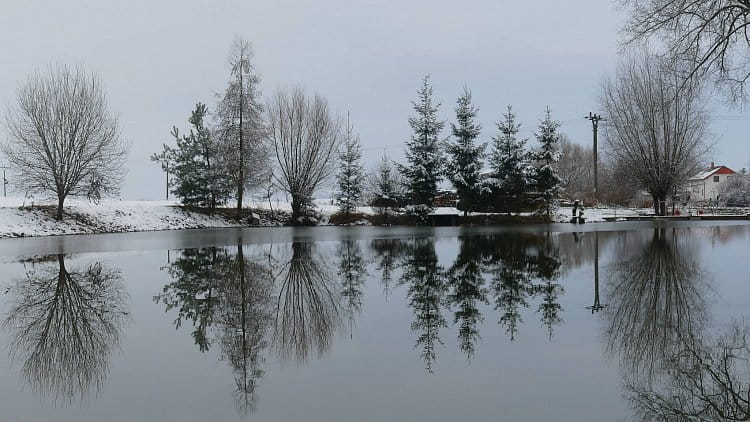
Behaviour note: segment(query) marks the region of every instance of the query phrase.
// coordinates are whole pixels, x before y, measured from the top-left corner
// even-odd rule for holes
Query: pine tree
[[[562,190],[560,185],[561,180],[558,174],[558,169],[557,165],[560,155],[558,148],[559,135],[558,130],[560,126],[559,122],[552,120],[551,111],[548,106],[545,113],[545,118],[540,122],[536,136],[540,146],[535,155],[536,166],[534,178],[537,192],[540,194],[540,201],[546,210],[547,216],[549,219],[551,211],[556,205],[560,194]]]
[[[387,223],[390,212],[394,209],[398,208],[401,202],[402,193],[397,173],[394,170],[388,157],[384,155],[380,163],[371,177],[370,182],[372,194],[370,205],[378,209],[381,216],[385,217]]]
[[[230,190],[229,181],[219,159],[218,146],[214,140],[209,129],[204,125],[204,120],[208,112],[204,104],[198,103],[189,120],[192,126],[190,133],[182,136],[175,126],[171,133],[175,139],[176,147],[171,147],[164,144],[162,153],[151,157],[151,160],[160,162],[163,168],[172,173],[173,177],[170,181],[171,192],[180,199],[182,204],[187,206],[206,207],[213,210],[219,204],[223,203],[228,199]]]
[[[349,224],[351,214],[354,212],[361,199],[364,181],[364,171],[361,161],[362,156],[360,140],[358,135],[354,133],[353,128],[347,124],[346,136],[339,152],[340,169],[337,178],[338,190],[336,193],[336,201],[340,211],[345,214],[347,224]]]
[[[502,121],[496,124],[500,134],[492,139],[491,165],[492,171],[491,187],[495,198],[501,210],[506,212],[519,211],[522,205],[528,182],[527,178],[528,154],[525,150],[526,139],[517,139],[521,124],[516,122],[516,115],[509,105]]]
[[[405,177],[411,204],[409,211],[416,217],[419,224],[427,224],[428,216],[434,209],[434,197],[438,194],[437,186],[442,178],[444,160],[442,156],[438,139],[445,122],[437,119],[437,111],[440,104],[433,104],[432,95],[432,88],[429,82],[429,76],[424,76],[422,86],[418,91],[418,100],[412,103],[416,116],[409,118],[409,124],[414,132],[407,144],[405,155],[408,164],[399,166],[401,172]]]
[[[457,101],[457,105],[455,109],[457,124],[451,124],[454,139],[448,143],[447,150],[451,158],[447,164],[447,173],[451,182],[456,189],[458,198],[458,209],[463,210],[466,217],[468,211],[474,211],[479,204],[482,191],[481,175],[482,161],[485,145],[476,145],[475,141],[481,130],[481,124],[476,123],[477,109],[472,104],[471,92],[464,86],[464,91]]]

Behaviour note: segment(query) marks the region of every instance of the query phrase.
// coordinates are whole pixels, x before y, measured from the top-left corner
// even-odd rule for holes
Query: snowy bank
[[[104,200],[97,204],[82,200],[71,199],[66,201],[64,221],[55,221],[54,216],[54,202],[15,198],[0,198],[0,237],[14,237],[105,233],[206,228],[240,227],[240,223],[219,216],[186,211],[172,201],[138,201]]]
[[[248,221],[241,222],[223,216],[219,213],[211,215],[185,210],[175,201],[140,201],[104,200],[97,204],[85,200],[73,199],[66,201],[64,221],[58,221],[54,219],[55,202],[50,200],[43,201],[19,198],[0,198],[0,238],[79,234],[86,234],[209,228],[245,227],[249,225]],[[651,210],[615,208],[586,208],[585,212],[586,222],[601,222],[606,217],[633,216],[647,213]],[[288,201],[273,200],[271,204],[260,201],[248,201],[244,206],[257,210],[265,215],[272,213],[290,213],[291,205]],[[330,199],[320,199],[315,201],[316,210],[322,217],[321,224],[327,224],[329,217],[337,212],[337,208]],[[553,216],[553,222],[566,222],[570,220],[571,208],[561,208]],[[462,211],[449,207],[440,207],[435,210],[435,215],[461,215]],[[366,215],[374,215],[374,210],[370,207],[358,207],[357,212]],[[260,226],[279,225],[278,221],[273,222],[261,220]]]

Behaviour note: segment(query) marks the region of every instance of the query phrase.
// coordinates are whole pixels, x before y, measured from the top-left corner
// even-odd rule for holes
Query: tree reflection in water
[[[442,308],[445,302],[446,288],[446,279],[443,267],[439,265],[435,249],[435,240],[430,238],[412,239],[409,250],[404,257],[402,274],[399,280],[399,285],[407,285],[407,296],[415,318],[411,325],[411,329],[418,334],[415,347],[421,349],[421,355],[425,363],[425,369],[432,374],[434,363],[437,357],[435,346],[444,344],[440,338],[440,329],[447,326],[446,320],[442,314]]]
[[[727,331],[713,341],[707,342],[694,332],[678,336],[678,342],[666,353],[660,373],[661,377],[656,381],[630,377],[626,379],[626,393],[638,416],[645,421],[750,421],[750,347],[748,343],[750,328],[743,322],[733,322]]]
[[[651,238],[634,245],[627,243],[623,245],[622,260],[609,267],[608,306],[605,311],[607,322],[607,350],[610,355],[618,356],[622,364],[634,375],[649,377],[665,357],[673,354],[681,336],[693,336],[699,329],[699,324],[705,317],[705,305],[701,295],[703,284],[696,249],[687,237],[680,243],[675,230],[655,229]]]
[[[184,321],[191,321],[194,328],[192,335],[201,352],[209,351],[214,341],[218,341],[221,351],[221,359],[228,362],[234,375],[235,404],[242,413],[251,413],[255,408],[258,385],[264,374],[263,366],[264,358],[263,354],[268,345],[268,337],[272,316],[272,280],[270,268],[264,256],[245,257],[244,247],[240,244],[235,248],[209,248],[186,250],[166,268],[174,281],[165,285],[161,294],[153,299],[166,305],[166,311],[177,309],[178,315],[174,323],[178,329]],[[213,336],[209,331],[209,327],[214,331]]]
[[[276,275],[278,294],[275,308],[274,345],[282,358],[305,362],[313,351],[319,358],[331,349],[333,335],[341,328],[342,305],[338,287],[334,281],[333,271],[326,263],[326,259],[315,251],[315,244],[311,242],[295,242],[291,244],[292,253],[291,258],[283,264]]]
[[[91,390],[98,392],[107,376],[112,351],[119,345],[124,320],[127,314],[127,296],[119,270],[113,269],[97,263],[68,270],[63,255],[52,255],[33,262],[25,277],[15,279],[9,289],[12,298],[8,315],[3,322],[3,326],[11,331],[9,349],[12,360],[22,361],[22,373],[36,393],[51,396],[55,402],[70,402],[78,398],[83,401]]]
[[[240,244],[235,248],[210,248],[186,250],[166,268],[172,279],[153,300],[163,303],[167,311],[178,310],[175,325],[178,329],[184,321],[191,321],[193,326],[193,338],[201,351],[207,351],[217,340],[221,349],[221,359],[228,362],[234,375],[236,405],[242,413],[250,413],[255,409],[258,386],[264,375],[263,363],[268,350],[274,348],[281,358],[303,362],[314,352],[318,357],[330,350],[333,335],[341,325],[341,291],[336,283],[332,269],[325,264],[325,258],[315,252],[313,243],[295,242],[289,246],[291,253],[285,257],[283,251],[273,256],[263,253],[245,254],[246,247]],[[361,287],[357,280],[351,279],[345,292],[351,296],[348,300],[355,305],[361,302]],[[352,260],[352,275],[356,258],[350,256]]]
[[[495,309],[501,312],[499,322],[506,330],[512,342],[515,340],[519,327],[522,322],[521,309],[529,307],[529,300],[540,295],[542,299],[538,309],[543,324],[547,328],[549,337],[551,338],[554,326],[562,322],[561,314],[562,308],[559,302],[559,296],[563,291],[562,285],[556,283],[561,271],[561,264],[555,243],[556,239],[549,234],[523,233],[509,233],[487,237],[485,250],[489,251],[486,261],[491,278],[491,288],[495,297],[494,301]]]
[[[341,290],[340,294],[344,302],[345,310],[349,323],[350,337],[353,336],[353,326],[355,317],[361,314],[362,310],[362,299],[365,280],[367,276],[366,262],[364,258],[360,247],[357,241],[349,239],[340,242],[337,252],[339,257],[338,270],[338,275],[341,281]]]
[[[454,311],[454,324],[459,324],[458,336],[460,348],[466,355],[469,362],[475,353],[476,343],[481,340],[478,325],[484,320],[479,306],[488,302],[482,263],[482,250],[485,245],[480,239],[474,236],[460,237],[460,250],[453,264],[447,271],[449,292],[447,298],[447,303]]]

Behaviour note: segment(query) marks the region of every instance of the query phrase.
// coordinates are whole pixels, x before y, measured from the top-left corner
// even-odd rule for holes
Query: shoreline
[[[87,201],[73,199],[66,203],[64,220],[56,221],[49,201],[41,201],[18,198],[0,198],[0,239],[100,234],[109,234],[203,229],[283,227],[283,218],[288,214],[289,204],[277,201],[272,212],[261,203],[249,203],[238,218],[232,216],[235,208],[222,208],[212,213],[180,206],[176,201],[140,201],[106,200],[96,204]],[[652,215],[645,215],[646,209],[633,209],[600,207],[586,209],[586,224],[609,222],[640,221],[736,221],[750,220],[750,213],[744,210],[734,215],[713,215],[656,217]],[[541,215],[530,213],[521,213],[517,215],[470,213],[466,227],[505,226],[529,226],[551,224],[570,224],[570,209],[563,208],[552,216],[552,221]],[[362,218],[351,226],[331,224],[329,220],[336,212],[336,208],[329,199],[316,200],[316,208],[321,217],[321,226],[347,227],[366,226],[388,227],[388,225],[372,224],[377,218],[373,209],[369,207],[360,207],[357,211]],[[434,213],[433,226],[460,226],[466,219],[458,209],[447,207],[438,207]],[[419,227],[409,224],[394,224],[389,227]]]

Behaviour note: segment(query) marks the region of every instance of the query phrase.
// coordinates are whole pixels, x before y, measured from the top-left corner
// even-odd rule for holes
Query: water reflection
[[[342,297],[347,297],[348,310],[354,314],[361,309],[362,284],[365,274],[361,269],[361,257],[354,245],[349,245],[342,257],[343,284],[336,283],[334,269],[327,265],[325,257],[319,254],[314,243],[296,242],[272,253],[256,250],[248,255],[245,246],[185,250],[165,268],[173,279],[154,300],[165,305],[167,311],[177,310],[176,327],[180,328],[185,320],[193,324],[192,335],[200,351],[208,351],[216,340],[220,344],[221,359],[228,362],[234,375],[235,399],[238,409],[244,413],[250,413],[255,409],[258,387],[265,373],[263,365],[269,351],[274,350],[281,359],[305,362],[311,354],[320,357],[330,350],[333,336],[341,326]]]
[[[277,301],[275,305],[275,314],[274,345],[283,359],[305,362],[313,351],[318,358],[322,356],[330,350],[334,334],[341,328],[342,304],[339,287],[336,282],[333,270],[327,263],[325,257],[316,250],[316,245],[311,242],[293,242],[291,246],[292,254],[281,266],[276,276],[278,287]]]
[[[2,325],[11,332],[9,349],[12,360],[22,362],[22,373],[34,391],[44,396],[51,396],[54,402],[69,403],[76,399],[84,400],[91,391],[98,392],[107,376],[112,351],[119,345],[124,320],[127,314],[127,296],[119,270],[108,267],[99,262],[90,265],[67,269],[64,255],[53,255],[24,262],[27,269],[25,276],[12,281],[8,291],[10,295],[10,309]]]
[[[702,295],[704,288],[702,273],[698,258],[696,244],[685,238],[679,238],[675,230],[655,229],[650,236],[633,235],[621,244],[618,253],[622,258],[609,267],[608,307],[605,313],[607,322],[607,350],[611,355],[618,356],[621,362],[631,373],[648,377],[664,361],[665,357],[673,354],[681,336],[693,336],[706,316],[705,303]]]
[[[542,297],[538,310],[541,316],[541,321],[546,327],[551,338],[554,327],[562,322],[562,308],[559,302],[559,295],[564,292],[562,286],[555,281],[561,276],[561,263],[555,237],[548,234],[506,234],[487,237],[485,250],[489,252],[486,258],[488,272],[491,274],[491,288],[495,296],[494,303],[495,309],[500,312],[499,323],[503,326],[511,341],[515,340],[520,326],[523,322],[521,314],[522,308],[529,308],[529,301],[536,297]]]
[[[417,333],[416,348],[420,349],[421,356],[425,363],[425,369],[431,373],[437,356],[436,345],[444,344],[440,338],[440,329],[448,325],[443,314],[443,304],[445,303],[447,282],[443,267],[439,264],[435,249],[435,240],[430,238],[412,239],[402,262],[403,268],[402,274],[399,280],[399,285],[407,286],[407,297],[415,317],[410,328]]]
[[[478,326],[484,320],[479,306],[488,303],[488,293],[483,272],[482,257],[482,249],[485,243],[474,237],[461,237],[460,242],[460,249],[454,262],[448,270],[448,286],[450,290],[447,297],[447,304],[454,311],[453,323],[459,324],[458,335],[460,349],[466,354],[468,361],[474,356],[476,343],[481,340]]]
[[[655,381],[633,378],[626,378],[626,394],[640,419],[646,421],[680,420],[699,421],[743,421],[750,420],[750,382],[748,378],[750,371],[750,347],[748,343],[750,328],[744,321],[735,321],[715,339],[705,339],[703,335],[688,333],[678,336],[677,342],[666,355],[660,372],[661,378]]]
[[[340,242],[337,253],[339,257],[338,270],[338,275],[341,282],[341,296],[344,301],[345,311],[349,321],[350,337],[353,335],[353,328],[355,317],[362,313],[362,299],[364,286],[367,275],[366,261],[358,242],[354,240],[348,239]]]
[[[184,321],[191,321],[193,326],[192,335],[197,346],[202,352],[209,351],[213,342],[218,341],[222,359],[228,362],[234,375],[235,399],[238,409],[244,413],[252,412],[255,408],[257,387],[264,374],[263,364],[272,315],[272,277],[269,263],[261,257],[246,258],[243,245],[239,245],[235,248],[210,248],[185,250],[166,268],[173,280],[164,287],[160,295],[155,296],[154,300],[163,303],[167,310],[177,309],[176,327],[180,327]]]

